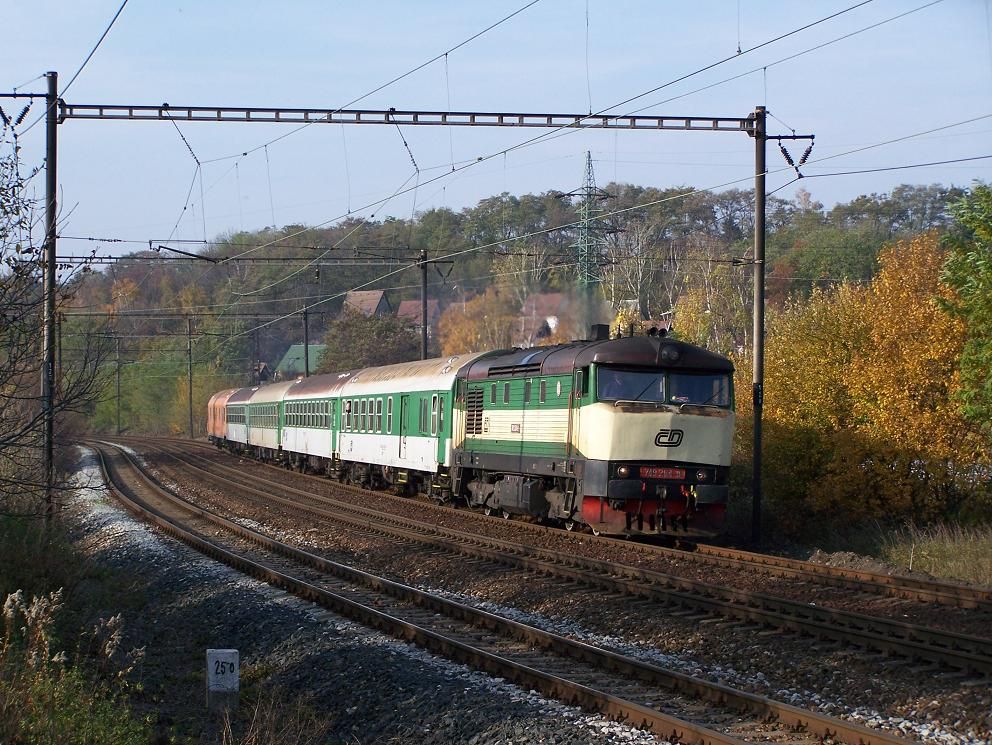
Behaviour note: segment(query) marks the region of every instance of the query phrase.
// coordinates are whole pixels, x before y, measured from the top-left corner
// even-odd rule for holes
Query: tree
[[[316,372],[321,373],[337,372],[372,366],[378,366],[414,360],[420,358],[420,338],[413,326],[405,320],[392,316],[368,316],[352,310],[346,310],[339,318],[329,324],[324,340],[326,346],[323,358]]]
[[[952,205],[951,211],[956,220],[956,230],[949,238],[950,252],[942,277],[956,291],[957,297],[947,300],[947,306],[953,314],[964,321],[966,328],[966,338],[961,360],[961,387],[958,395],[968,419],[985,427],[987,434],[992,435],[992,335],[992,187],[981,183],[976,185],[968,195]]]
[[[511,347],[512,325],[519,315],[519,307],[508,293],[490,287],[485,293],[462,304],[454,304],[447,309],[439,321],[439,333],[443,356]]]
[[[8,514],[35,514],[44,506],[58,506],[49,502],[44,455],[45,445],[45,411],[39,388],[43,366],[41,356],[44,254],[42,245],[33,238],[40,226],[27,190],[33,173],[22,177],[16,147],[12,147],[10,154],[0,157],[0,408],[3,412],[0,422],[0,512]],[[66,415],[82,410],[98,393],[97,369],[106,351],[89,336],[70,354],[64,355],[57,371],[53,413],[56,420],[54,449],[57,456],[73,439],[63,434]],[[62,274],[56,294],[56,309],[62,311],[74,277]],[[10,143],[6,120],[0,135],[0,146],[7,147]]]
[[[890,245],[879,254],[880,272],[866,288],[847,283],[831,290],[814,290],[808,299],[793,297],[782,310],[769,312],[765,385],[765,481],[771,509],[787,532],[799,532],[812,520],[855,523],[861,520],[930,520],[988,513],[989,489],[981,483],[989,465],[989,452],[966,421],[955,395],[960,386],[958,370],[964,338],[964,324],[943,308],[954,292],[939,280],[945,256],[934,233]]]

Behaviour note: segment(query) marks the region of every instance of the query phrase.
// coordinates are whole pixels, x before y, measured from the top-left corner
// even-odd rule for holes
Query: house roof
[[[302,373],[304,369],[304,344],[295,344],[290,346],[277,366],[276,371],[283,375],[296,372]],[[326,348],[326,344],[309,344],[309,365],[311,372],[318,366]]]
[[[353,290],[348,292],[345,298],[344,303],[345,309],[349,308],[370,317],[378,313],[391,311],[391,307],[387,298],[384,290],[367,290],[357,291]],[[385,307],[381,307],[384,302]]]
[[[405,300],[400,302],[396,314],[397,317],[405,319],[418,326],[421,321],[421,300]],[[427,308],[427,313],[428,325],[432,325],[436,322],[440,315],[440,308],[438,299],[428,299]]]

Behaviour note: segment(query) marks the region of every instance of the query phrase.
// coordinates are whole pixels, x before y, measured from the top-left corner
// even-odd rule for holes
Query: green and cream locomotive
[[[507,514],[529,514],[563,521],[569,527],[582,522],[597,532],[637,534],[675,531],[712,532],[723,521],[728,493],[728,477],[734,421],[732,378],[733,368],[729,360],[694,346],[661,337],[640,336],[606,341],[586,342],[487,355],[465,365],[459,372],[453,480],[456,493],[464,493],[469,503]]]

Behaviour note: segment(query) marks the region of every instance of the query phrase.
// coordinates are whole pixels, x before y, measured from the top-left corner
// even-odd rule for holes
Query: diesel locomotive
[[[733,366],[730,360],[693,345],[660,336],[635,336],[610,340],[580,341],[553,346],[476,353],[321,375],[263,386],[220,391],[208,403],[208,435],[221,448],[371,487],[423,493],[438,501],[460,501],[491,514],[529,516],[573,528],[586,525],[595,533],[713,535],[725,518],[734,418]]]

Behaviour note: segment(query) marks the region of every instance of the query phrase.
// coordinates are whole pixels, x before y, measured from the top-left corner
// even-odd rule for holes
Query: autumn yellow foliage
[[[980,474],[987,473],[988,455],[978,434],[967,424],[955,395],[959,383],[957,370],[964,341],[963,324],[944,310],[940,302],[950,291],[939,279],[946,256],[935,234],[927,234],[886,247],[880,255],[880,271],[868,286],[848,284],[793,301],[768,317],[765,368],[763,475],[769,508],[781,529],[795,534],[825,518],[837,522],[901,518],[924,521],[954,515],[988,502]],[[738,361],[738,394],[743,424],[750,418],[750,359]],[[739,433],[737,453],[742,462],[750,460],[750,429],[745,425]]]
[[[451,305],[441,316],[438,329],[443,356],[511,347],[512,324],[518,318],[518,307],[508,293],[500,293],[497,288],[491,287],[485,293],[463,303]]]

